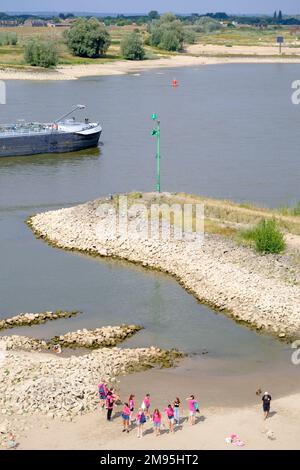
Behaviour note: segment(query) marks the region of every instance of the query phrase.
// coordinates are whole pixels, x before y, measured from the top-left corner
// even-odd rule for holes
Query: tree
[[[53,67],[57,65],[58,61],[58,55],[57,50],[54,44],[47,42],[47,43],[36,38],[34,38],[29,40],[25,46],[24,56],[25,62],[33,66],[37,66],[47,68]]]
[[[200,18],[195,22],[194,26],[194,30],[197,32],[206,34],[211,32],[216,31],[222,28],[222,26],[219,21],[216,20],[208,16],[205,16]]]
[[[152,20],[155,20],[160,18],[160,17],[159,13],[155,10],[153,10],[148,13],[148,17]]]
[[[160,17],[160,20],[161,24],[174,22],[177,21],[177,17],[171,12],[168,12],[166,13]]]
[[[175,15],[171,13],[166,13],[157,20],[153,21],[150,27],[150,36],[149,41],[151,45],[157,47],[170,51],[178,51],[183,48],[184,38],[184,33],[183,26],[181,21],[177,19]]]
[[[125,36],[124,37],[121,42],[121,52],[124,58],[130,60],[143,60],[145,57],[145,52],[143,44],[143,41],[139,32],[135,31]]]
[[[179,40],[177,36],[173,31],[169,30],[167,30],[162,36],[160,44],[160,47],[165,50],[170,51],[177,51],[181,49],[180,41]]]
[[[110,36],[105,27],[101,26],[98,20],[95,18],[85,19],[81,18],[76,21],[70,29],[64,32],[64,36],[67,44],[72,53],[77,56],[93,58],[105,55],[110,45],[111,41]]]

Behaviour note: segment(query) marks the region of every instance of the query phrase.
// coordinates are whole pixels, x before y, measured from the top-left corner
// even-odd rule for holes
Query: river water
[[[74,204],[110,193],[136,190],[145,191],[152,190],[155,183],[155,144],[151,137],[151,113],[157,112],[162,122],[162,190],[182,191],[273,206],[294,203],[299,199],[299,178],[300,108],[291,104],[291,82],[300,76],[299,65],[260,64],[215,66],[146,72],[139,75],[89,78],[70,82],[32,82],[12,81],[7,83],[8,104],[0,109],[2,123],[21,119],[50,121],[67,111],[74,104],[83,103],[88,106],[87,115],[94,120],[99,119],[104,127],[99,149],[73,154],[0,159],[0,318],[21,312],[61,309],[77,309],[85,312],[76,318],[54,322],[29,329],[23,328],[11,332],[38,337],[45,337],[84,327],[93,328],[103,325],[130,322],[144,325],[146,329],[125,343],[132,346],[157,345],[163,347],[177,347],[189,352],[201,353],[205,349],[210,353],[205,358],[226,363],[228,374],[240,371],[265,374],[266,370],[277,370],[283,384],[288,373],[291,387],[296,386],[300,369],[290,364],[291,348],[251,331],[201,305],[172,279],[165,275],[144,270],[126,263],[98,260],[57,250],[34,238],[24,221],[31,214]],[[173,90],[171,83],[175,76],[180,86]]]

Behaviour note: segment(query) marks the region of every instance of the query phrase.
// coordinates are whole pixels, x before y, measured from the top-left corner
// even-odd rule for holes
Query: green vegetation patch
[[[262,219],[257,225],[252,228],[240,231],[241,237],[246,241],[254,245],[256,249],[259,253],[268,254],[268,253],[277,254],[281,253],[285,250],[286,246],[284,236],[277,223],[275,219]]]

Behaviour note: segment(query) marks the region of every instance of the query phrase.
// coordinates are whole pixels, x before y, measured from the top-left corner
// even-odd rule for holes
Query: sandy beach
[[[5,80],[73,80],[90,76],[105,76],[122,75],[156,69],[212,65],[231,63],[300,63],[300,48],[285,48],[283,56],[278,54],[278,48],[274,46],[235,46],[231,47],[221,46],[216,46],[196,44],[188,47],[186,53],[161,58],[138,61],[130,61],[122,60],[100,64],[68,65],[61,65],[53,70],[47,70],[31,68],[22,69],[4,68],[0,68],[0,79]]]
[[[234,377],[220,373],[213,377],[215,367],[224,368],[221,361],[214,365],[203,358],[203,363],[195,358],[185,358],[175,367],[167,369],[158,368],[129,374],[121,372],[114,383],[120,397],[124,402],[131,393],[135,393],[135,404],[138,409],[146,392],[151,392],[152,409],[157,406],[163,412],[169,401],[180,395],[183,407],[181,414],[182,419],[174,435],[169,433],[165,416],[162,421],[162,432],[160,437],[155,437],[151,421],[147,422],[143,439],[137,439],[135,425],[131,426],[130,434],[122,434],[122,404],[115,406],[112,422],[107,422],[105,411],[99,408],[96,390],[99,379],[99,369],[92,360],[93,353],[82,361],[81,357],[67,358],[56,358],[51,355],[37,352],[17,352],[9,352],[8,359],[9,369],[15,377],[20,377],[17,367],[22,368],[22,374],[28,370],[26,380],[19,383],[14,379],[5,378],[5,386],[11,397],[16,393],[24,400],[35,398],[37,388],[46,386],[49,395],[44,405],[48,408],[51,402],[57,410],[49,413],[35,411],[24,413],[16,409],[15,413],[4,414],[2,404],[0,418],[0,449],[4,448],[8,433],[13,431],[20,450],[31,450],[93,449],[97,450],[162,449],[195,449],[200,450],[235,449],[260,450],[299,449],[298,431],[300,414],[300,394],[297,390],[297,370],[290,364],[292,381],[293,368],[295,372],[294,379],[295,391],[288,393],[287,383],[281,380],[280,370],[275,369],[264,375],[263,384],[259,382],[257,374],[244,374]],[[80,376],[84,379],[83,390],[88,388],[87,375],[92,373],[93,379],[90,383],[90,397],[94,404],[92,410],[82,411],[78,402],[75,414],[67,416],[60,412],[68,380],[72,380],[72,392],[77,398],[80,385]],[[270,418],[266,421],[263,420],[261,401],[255,390],[257,385],[264,386],[273,396]],[[198,416],[196,425],[192,427],[188,422],[188,412],[185,398],[194,392],[199,402],[201,412]],[[50,366],[53,379],[57,382],[55,390],[44,373],[36,375],[37,369],[31,367],[35,364],[44,370]],[[225,438],[236,433],[244,443],[244,447],[236,447],[225,442]],[[96,356],[103,357],[108,354],[117,364],[120,351],[112,350],[95,352]],[[129,354],[135,355],[136,351],[123,350],[123,359]],[[72,369],[76,362],[85,366],[82,370]],[[73,381],[76,375],[79,381],[74,385]],[[55,366],[60,362],[59,371]],[[45,398],[46,388],[42,394]],[[87,370],[85,363],[90,364]],[[14,360],[15,366],[11,366]]]
[[[268,420],[264,421],[260,404],[238,408],[229,408],[217,407],[203,408],[200,418],[195,426],[190,426],[187,421],[187,414],[186,405],[181,425],[176,429],[175,435],[169,434],[163,425],[161,436],[155,437],[151,423],[145,424],[145,436],[141,439],[136,438],[136,431],[134,427],[128,436],[122,433],[122,425],[120,415],[121,406],[116,412],[112,422],[108,424],[104,412],[98,411],[82,417],[71,423],[67,423],[42,417],[29,419],[25,426],[29,429],[19,434],[20,449],[50,449],[54,450],[63,449],[95,449],[103,451],[117,449],[123,450],[136,449],[161,449],[232,450],[286,450],[299,449],[299,440],[298,436],[300,412],[300,393],[275,400],[272,405],[272,411]],[[225,438],[232,434],[238,434],[245,445],[239,448],[225,442]]]

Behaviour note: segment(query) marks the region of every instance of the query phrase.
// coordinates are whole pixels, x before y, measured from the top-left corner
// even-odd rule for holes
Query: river
[[[209,352],[201,360],[221,361],[229,375],[243,370],[263,377],[267,370],[279,371],[283,391],[288,376],[291,389],[298,384],[299,370],[290,362],[291,348],[266,336],[260,335],[201,305],[172,279],[165,275],[144,270],[126,263],[98,260],[53,249],[35,238],[23,221],[34,213],[71,205],[110,193],[136,190],[145,191],[152,190],[155,183],[155,144],[151,136],[151,113],[157,112],[162,122],[162,189],[194,193],[275,207],[296,202],[299,198],[299,134],[300,108],[291,104],[291,82],[299,77],[299,66],[278,64],[259,65],[235,64],[147,72],[137,75],[110,77],[94,77],[68,82],[7,81],[8,104],[0,109],[2,123],[21,119],[50,121],[67,111],[74,104],[83,103],[89,106],[85,113],[92,119],[101,121],[103,132],[99,149],[73,154],[0,159],[0,318],[21,312],[63,309],[79,309],[85,313],[75,318],[53,322],[29,329],[23,328],[11,332],[38,337],[45,337],[84,327],[88,328],[125,322],[141,324],[146,328],[124,344],[134,346],[157,345],[163,347],[176,347],[195,353]],[[179,88],[172,88],[171,83],[176,76]]]

